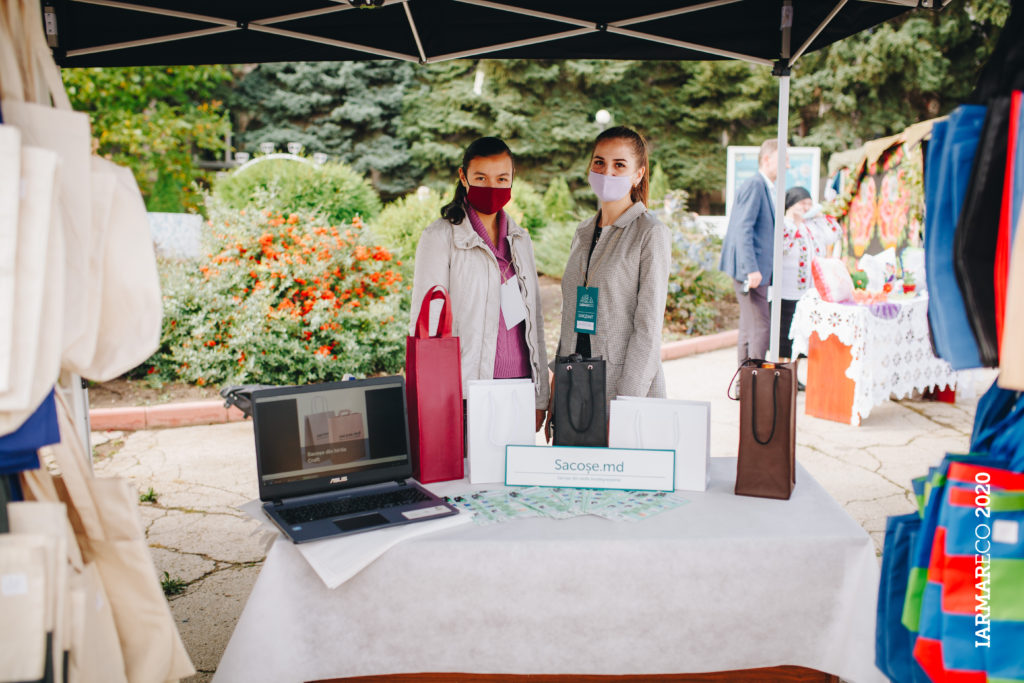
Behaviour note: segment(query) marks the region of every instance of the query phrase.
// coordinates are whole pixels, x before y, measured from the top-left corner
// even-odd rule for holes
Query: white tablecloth
[[[703,672],[783,665],[809,666],[856,683],[886,680],[873,665],[878,564],[870,538],[803,468],[798,468],[797,486],[789,502],[734,496],[735,458],[712,458],[712,485],[705,493],[689,493],[689,504],[638,523],[612,522],[589,515],[567,520],[527,519],[489,526],[472,525],[419,537],[396,546],[336,590],[328,590],[290,542],[280,538],[271,549],[214,678],[215,682],[288,682],[333,677],[414,672],[638,674]],[[441,494],[469,490],[464,481],[430,486]]]
[[[933,354],[929,337],[926,296],[890,304],[899,310],[892,319],[873,314],[868,306],[829,303],[822,300],[813,288],[801,298],[795,310],[790,336],[793,340],[793,354],[807,353],[810,335],[816,331],[823,341],[834,334],[842,344],[850,347],[852,361],[845,373],[855,384],[851,423],[855,425],[868,416],[873,408],[894,396],[898,399],[910,397],[914,392],[956,387],[957,375],[950,365]]]

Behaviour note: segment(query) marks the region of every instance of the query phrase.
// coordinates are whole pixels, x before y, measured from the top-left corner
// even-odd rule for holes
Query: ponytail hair
[[[472,142],[466,149],[463,156],[461,167],[464,175],[468,175],[468,166],[473,159],[480,157],[486,157],[507,154],[512,162],[514,170],[515,158],[507,144],[498,137],[481,137]],[[465,211],[464,204],[467,192],[461,181],[457,180],[453,199],[441,208],[441,217],[453,224],[461,223],[465,218]]]
[[[649,181],[650,171],[648,145],[644,137],[639,133],[630,128],[623,126],[617,126],[605,130],[598,135],[594,143],[594,149],[602,141],[612,139],[620,139],[628,141],[632,145],[636,164],[644,170],[640,181],[636,186],[631,188],[630,197],[633,202],[641,202],[647,207],[649,200]]]

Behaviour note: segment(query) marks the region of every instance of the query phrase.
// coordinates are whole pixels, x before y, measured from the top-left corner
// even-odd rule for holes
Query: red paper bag
[[[424,483],[463,479],[464,436],[462,383],[459,338],[451,336],[452,324],[451,304],[446,289],[436,285],[425,294],[418,318],[414,336],[407,337],[406,372],[408,410],[414,477]],[[431,336],[429,330],[430,304],[435,299],[444,300],[436,336]]]

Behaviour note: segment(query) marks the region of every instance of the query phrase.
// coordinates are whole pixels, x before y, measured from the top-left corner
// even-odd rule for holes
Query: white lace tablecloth
[[[822,300],[813,288],[801,298],[795,310],[790,335],[793,340],[793,354],[807,353],[809,338],[815,331],[823,341],[833,334],[843,344],[850,347],[851,362],[844,374],[855,383],[851,424],[856,425],[870,414],[872,408],[894,397],[900,399],[931,389],[956,388],[957,375],[950,365],[933,354],[929,338],[927,315],[927,295],[886,305],[898,309],[892,318],[876,315],[868,306],[829,303]]]

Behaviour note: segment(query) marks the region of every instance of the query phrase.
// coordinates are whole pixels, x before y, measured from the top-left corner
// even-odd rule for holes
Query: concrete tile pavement
[[[112,454],[95,459],[96,474],[127,476],[143,494],[152,487],[157,502],[139,504],[158,572],[187,583],[184,593],[170,598],[172,611],[198,672],[191,682],[210,681],[260,568],[266,549],[266,535],[237,506],[258,496],[252,430],[250,422],[230,423],[129,432],[93,432],[94,445],[109,440]],[[892,402],[875,408],[859,428],[804,416],[803,394],[799,394],[797,424],[797,459],[871,535],[880,551],[886,516],[913,510],[910,480],[941,459],[944,452],[966,450],[977,399],[969,399],[953,405],[919,400]],[[712,456],[735,456],[738,443],[738,403],[727,399],[726,390],[735,369],[735,348],[728,348],[665,362],[669,397],[712,402]],[[978,379],[979,393],[995,377],[991,373]]]

